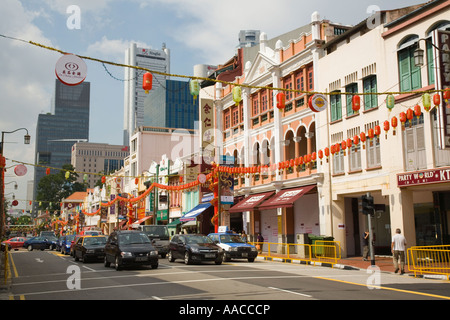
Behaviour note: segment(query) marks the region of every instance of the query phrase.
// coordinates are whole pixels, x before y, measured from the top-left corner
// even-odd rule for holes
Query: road
[[[65,256],[53,251],[29,251],[20,250],[11,252],[12,262],[12,292],[14,300],[188,300],[204,301],[225,300],[228,304],[254,301],[253,305],[265,304],[270,306],[276,300],[286,301],[293,300],[450,300],[450,285],[449,281],[414,278],[410,276],[379,272],[369,273],[364,270],[346,270],[315,266],[263,261],[258,259],[252,263],[245,261],[234,261],[220,265],[212,263],[204,263],[200,265],[185,265],[181,259],[171,263],[164,259],[160,259],[159,269],[153,270],[147,266],[117,271],[112,267],[106,269],[101,262],[91,263],[76,262],[69,256]],[[177,305],[172,312],[183,312],[186,301]]]

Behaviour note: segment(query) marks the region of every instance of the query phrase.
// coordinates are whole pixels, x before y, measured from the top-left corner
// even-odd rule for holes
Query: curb
[[[312,262],[294,259],[283,258],[271,257],[258,257],[256,258],[260,260],[269,261],[287,263],[292,263],[308,265],[325,267],[334,268],[345,270],[359,270],[361,269],[356,267],[340,264],[335,264],[319,262]]]

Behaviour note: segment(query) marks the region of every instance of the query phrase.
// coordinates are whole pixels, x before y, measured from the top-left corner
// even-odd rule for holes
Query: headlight
[[[255,247],[251,247],[251,251],[257,251],[257,248]]]
[[[236,251],[239,249],[236,247],[229,247],[229,251]]]
[[[157,256],[158,255],[158,251],[150,251],[149,255],[152,256]]]
[[[121,252],[121,256],[124,258],[128,257],[132,257],[134,255],[130,252]]]
[[[191,246],[191,251],[195,253],[199,253],[199,248],[194,247],[193,249]]]

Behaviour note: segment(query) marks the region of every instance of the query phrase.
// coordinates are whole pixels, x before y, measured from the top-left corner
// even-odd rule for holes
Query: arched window
[[[400,91],[410,91],[418,89],[422,86],[421,82],[421,78],[420,67],[416,67],[414,63],[414,51],[417,49],[419,37],[416,35],[410,35],[401,42],[399,43],[398,50],[399,79],[400,87]]]

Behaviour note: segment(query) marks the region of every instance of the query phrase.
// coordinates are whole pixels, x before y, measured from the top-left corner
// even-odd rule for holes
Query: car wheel
[[[121,266],[119,262],[119,258],[120,257],[116,256],[115,261],[115,267],[116,271],[120,271],[121,270]]]
[[[104,266],[106,267],[110,267],[110,261],[109,263],[105,254],[104,261]]]
[[[32,245],[28,245],[27,248],[28,251],[32,251],[33,250],[33,246]]]
[[[153,269],[157,269],[159,265],[158,263],[151,265],[152,270]]]
[[[168,261],[170,262],[174,262],[175,260],[173,257],[171,252],[169,251],[167,255]]]
[[[74,257],[75,261],[79,261],[79,259],[76,254],[76,252],[74,252]]]
[[[254,262],[255,258],[248,258],[248,262]]]
[[[191,263],[191,259],[190,254],[187,250],[185,253],[184,261],[186,265],[192,264]]]
[[[82,257],[83,264],[84,262],[85,264],[88,260],[84,254]]]
[[[222,264],[222,259],[218,258],[219,259],[215,260],[215,264],[218,265]]]

